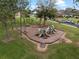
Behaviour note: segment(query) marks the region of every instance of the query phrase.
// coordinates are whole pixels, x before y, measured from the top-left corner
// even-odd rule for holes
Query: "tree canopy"
[[[17,10],[17,5],[16,7],[17,0],[1,0],[0,3],[0,19],[5,19],[3,18],[7,19],[11,18]]]
[[[20,10],[18,9],[23,9],[24,8],[29,4],[24,2],[27,2],[27,0],[26,1],[24,0],[1,0],[0,3],[0,20],[4,21],[2,19],[6,20],[5,21],[9,19],[11,19],[16,15],[14,14]]]

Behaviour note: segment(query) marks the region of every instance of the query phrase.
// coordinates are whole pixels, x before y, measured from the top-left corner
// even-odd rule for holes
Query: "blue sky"
[[[73,8],[74,4],[73,5],[73,0],[57,0],[57,3],[56,4],[58,9],[64,9],[69,7]]]
[[[74,8],[74,5],[77,10],[78,8],[79,10],[79,8],[78,6],[77,8],[75,4],[73,4],[73,0],[57,0],[57,4],[56,4],[58,9],[62,9],[69,8]]]
[[[73,0],[55,0],[56,2],[56,8],[59,9],[64,9],[69,7],[73,8],[74,4],[73,5]],[[29,5],[31,5],[31,9],[34,9],[36,6],[36,1],[38,0],[30,0],[31,4]],[[75,8],[79,9],[78,7]]]

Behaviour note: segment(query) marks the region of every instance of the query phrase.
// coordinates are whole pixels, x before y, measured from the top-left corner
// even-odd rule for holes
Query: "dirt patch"
[[[24,27],[23,29],[22,27],[22,31],[19,27],[18,30],[20,31],[25,35],[29,37],[30,40],[40,43],[50,44],[55,42],[59,40],[62,36],[64,33],[63,31],[58,30],[57,29],[55,34],[53,34],[49,35],[49,37],[45,39],[43,38],[41,38],[35,35],[38,33],[38,29],[40,28],[32,27],[27,27],[26,32]]]
[[[15,40],[14,38],[10,37],[8,38],[6,38],[2,40],[2,42],[7,43],[12,41]]]
[[[72,42],[70,39],[66,38],[64,38],[64,42],[69,44],[73,43]]]
[[[79,42],[74,42],[75,45],[79,47]]]
[[[47,51],[48,44],[45,44],[45,47],[42,47],[40,43],[37,43],[37,49],[36,47],[37,51],[43,52]]]

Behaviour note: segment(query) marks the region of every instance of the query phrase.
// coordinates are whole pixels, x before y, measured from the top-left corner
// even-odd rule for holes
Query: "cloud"
[[[63,1],[65,0],[56,0],[56,5],[62,6],[66,6],[65,2]]]
[[[65,9],[66,5],[67,6],[64,0],[56,0],[56,3],[55,3],[57,6],[57,8],[64,9]]]
[[[65,3],[64,0],[56,0],[56,4],[61,4]]]

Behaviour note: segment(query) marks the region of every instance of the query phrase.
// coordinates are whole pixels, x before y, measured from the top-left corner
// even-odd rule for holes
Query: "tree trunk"
[[[22,14],[20,10],[20,34],[22,37]]]
[[[46,24],[46,18],[44,16],[44,21],[43,26],[47,25]]]
[[[41,21],[42,21],[40,17],[39,24],[40,28],[41,26]]]
[[[9,36],[10,34],[8,30],[7,20],[4,24],[5,30],[5,39],[9,39]]]

